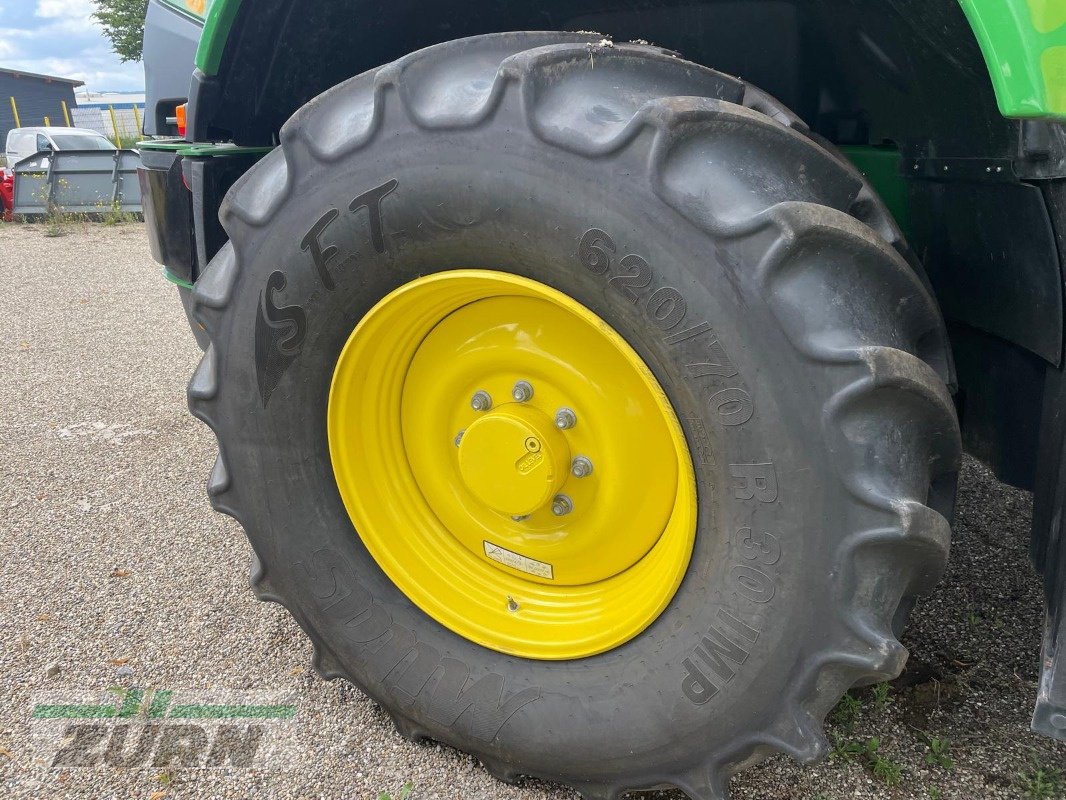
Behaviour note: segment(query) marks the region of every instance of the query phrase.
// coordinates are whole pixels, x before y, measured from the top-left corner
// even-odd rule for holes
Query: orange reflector
[[[181,104],[176,107],[175,112],[176,122],[179,136],[184,138],[186,133],[186,116],[187,104]]]

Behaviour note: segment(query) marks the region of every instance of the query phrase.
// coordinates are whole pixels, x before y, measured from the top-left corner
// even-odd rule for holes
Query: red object
[[[2,206],[3,221],[12,221],[14,182],[14,173],[4,169],[0,184],[0,206]]]

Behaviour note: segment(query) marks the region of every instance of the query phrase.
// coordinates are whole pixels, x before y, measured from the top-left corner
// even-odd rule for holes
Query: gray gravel
[[[398,736],[382,711],[352,686],[322,682],[309,673],[310,646],[291,619],[278,606],[258,604],[247,589],[248,547],[236,523],[209,510],[202,488],[215,453],[212,434],[186,411],[183,387],[198,358],[175,292],[150,259],[142,226],[76,225],[61,237],[47,238],[44,226],[0,225],[0,340],[4,355],[0,381],[0,797],[179,797],[374,798],[411,780],[415,798],[572,798],[571,792],[530,781],[514,788],[495,781],[471,758],[436,744],[414,745]],[[880,737],[879,753],[901,767],[901,782],[889,788],[862,761],[839,758],[808,770],[777,757],[733,780],[734,796],[763,800],[881,798],[1016,798],[1024,796],[1020,774],[1066,766],[1066,747],[1028,732],[1042,614],[1040,587],[1026,559],[1031,497],[997,483],[986,469],[971,461],[964,470],[951,568],[937,592],[920,604],[904,641],[913,653],[907,670],[880,705],[869,691],[858,692],[859,711],[829,728],[842,743]],[[116,685],[191,690],[226,688],[286,692],[298,706],[293,743],[297,767],[284,771],[231,769],[160,771],[107,768],[49,770],[30,740],[29,717],[32,693],[56,690],[102,690]],[[925,764],[926,737],[949,738],[953,769]]]

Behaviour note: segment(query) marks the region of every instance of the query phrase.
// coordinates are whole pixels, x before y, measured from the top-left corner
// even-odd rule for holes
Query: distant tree
[[[105,34],[112,44],[114,50],[123,61],[139,61],[142,57],[144,22],[148,0],[94,0],[97,9],[93,16],[103,27]]]

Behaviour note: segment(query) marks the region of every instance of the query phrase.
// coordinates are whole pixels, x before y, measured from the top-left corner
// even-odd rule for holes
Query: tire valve
[[[459,431],[454,438],[454,446],[459,447],[462,439],[465,433],[465,429]]]
[[[510,596],[507,596],[507,605],[508,611],[513,612],[511,613],[517,612],[520,608],[519,604]]]

